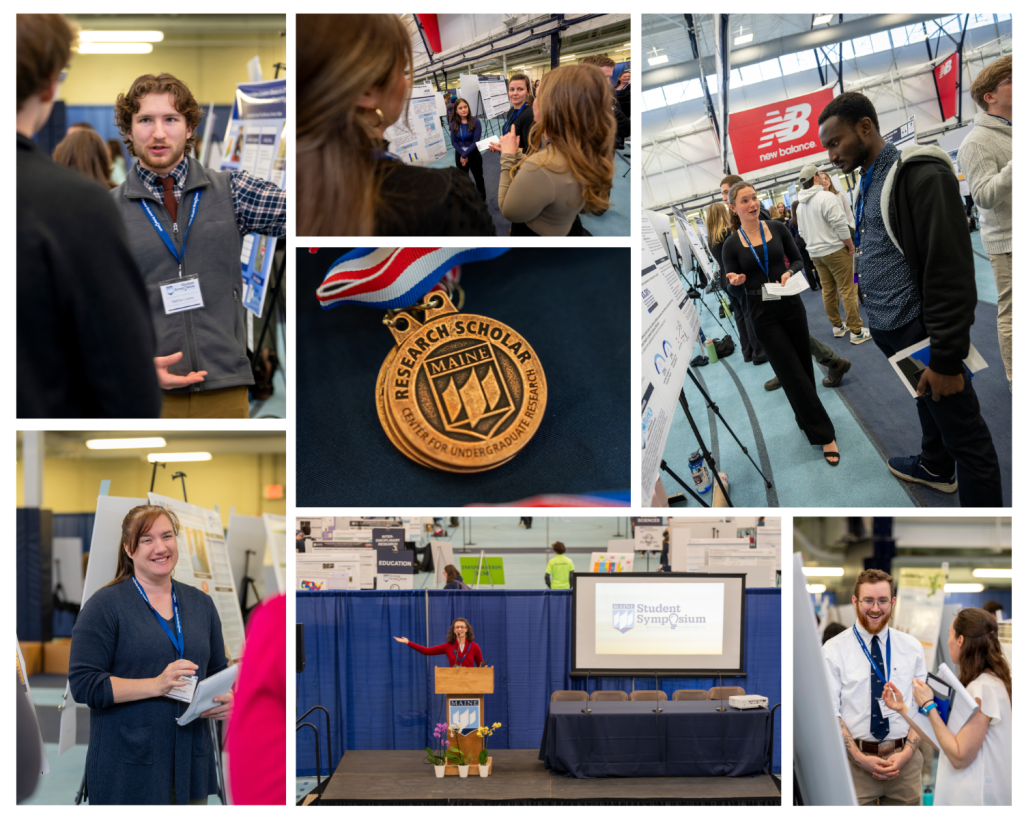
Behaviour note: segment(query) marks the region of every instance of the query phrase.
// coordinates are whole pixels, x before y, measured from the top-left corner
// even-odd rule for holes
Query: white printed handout
[[[895,353],[888,359],[891,364],[912,396],[916,398],[919,379],[921,374],[930,364],[930,337]],[[972,343],[967,356],[963,361],[968,376],[973,378],[974,374],[989,366]]]
[[[809,285],[802,272],[797,272],[788,279],[785,285],[773,282],[763,285],[768,294],[778,296],[794,296],[805,290],[809,289]]]

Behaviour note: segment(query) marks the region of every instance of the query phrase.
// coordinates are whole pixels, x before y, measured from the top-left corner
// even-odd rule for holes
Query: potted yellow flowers
[[[501,727],[501,723],[496,722],[489,728],[486,726],[481,726],[476,732],[477,736],[481,737],[483,741],[483,749],[478,753],[479,765],[479,776],[483,778],[488,777],[490,770],[490,765],[488,757],[487,740],[493,734],[495,730]]]

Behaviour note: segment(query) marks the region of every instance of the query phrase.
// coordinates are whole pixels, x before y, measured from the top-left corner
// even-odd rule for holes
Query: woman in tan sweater
[[[587,235],[578,219],[580,212],[599,215],[607,210],[614,169],[613,159],[616,127],[611,90],[603,72],[593,65],[570,65],[557,68],[544,76],[544,94],[534,102],[534,124],[530,133],[530,154],[525,157],[514,127],[501,138],[501,172],[498,203],[503,215],[513,223],[509,234],[516,236],[548,236]]]

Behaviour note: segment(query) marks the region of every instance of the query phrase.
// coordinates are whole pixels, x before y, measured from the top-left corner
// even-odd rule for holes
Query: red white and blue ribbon
[[[493,259],[507,252],[508,248],[358,248],[342,256],[333,263],[316,295],[323,309],[330,309],[342,304],[361,304],[385,310],[405,308],[415,304],[436,286],[453,269],[465,263]]]

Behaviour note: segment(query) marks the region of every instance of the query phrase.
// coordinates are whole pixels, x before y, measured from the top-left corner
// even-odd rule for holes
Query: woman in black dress
[[[729,205],[735,231],[726,241],[722,251],[724,271],[730,284],[745,287],[757,336],[763,346],[795,413],[798,425],[804,430],[811,444],[823,446],[825,460],[831,465],[838,465],[840,459],[833,425],[816,393],[805,308],[798,296],[783,296],[777,300],[763,300],[763,285],[769,281],[784,284],[803,267],[800,253],[787,228],[781,222],[759,222],[760,204],[755,189],[747,182],[737,182],[729,189]],[[785,258],[791,261],[786,268]]]

